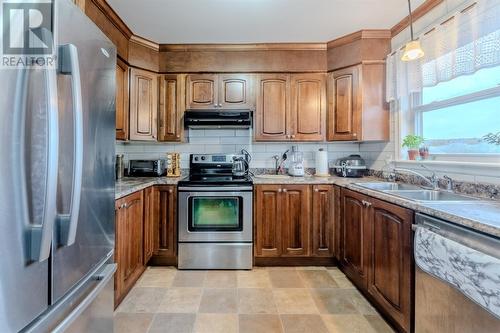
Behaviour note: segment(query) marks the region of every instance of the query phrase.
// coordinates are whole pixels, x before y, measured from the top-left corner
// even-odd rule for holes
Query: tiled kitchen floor
[[[255,268],[251,271],[180,271],[170,267],[149,267],[133,289],[115,312],[115,332],[123,333],[148,332],[180,333],[185,332],[229,333],[233,332],[268,333],[281,332],[288,333],[303,332],[362,333],[393,332],[380,316],[337,268],[313,267],[280,267]]]

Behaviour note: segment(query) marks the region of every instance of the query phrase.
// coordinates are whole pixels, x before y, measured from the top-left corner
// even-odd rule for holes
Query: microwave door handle
[[[22,195],[22,210],[25,215],[27,230],[26,234],[27,238],[27,256],[30,261],[41,262],[47,260],[50,255],[53,233],[53,228],[57,212],[56,207],[57,191],[59,135],[57,96],[57,81],[55,69],[48,68],[43,70],[46,101],[46,140],[47,144],[46,151],[46,171],[44,183],[44,189],[37,195],[44,195],[43,213],[39,221],[34,220],[30,221],[29,212],[26,165],[25,154],[26,144],[23,133],[21,137],[21,149],[14,149],[14,156],[19,154],[19,171],[23,184],[21,187]],[[17,102],[16,108],[23,122],[14,126],[22,131],[25,127],[27,94],[29,77],[29,70],[24,69],[21,74],[16,89],[21,95],[16,97]]]
[[[59,213],[57,219],[60,232],[59,235],[59,241],[60,245],[69,246],[75,243],[79,214],[82,187],[83,167],[83,112],[81,82],[79,67],[78,50],[76,46],[72,44],[59,45],[59,73],[63,75],[71,75],[71,86],[73,113],[73,145],[74,155],[72,169],[72,189],[71,194],[70,207],[68,212]]]

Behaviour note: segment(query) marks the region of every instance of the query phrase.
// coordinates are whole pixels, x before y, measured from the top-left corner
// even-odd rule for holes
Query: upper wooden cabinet
[[[251,88],[252,84],[251,76],[243,74],[194,74],[187,75],[186,84],[186,109],[253,109],[254,104],[252,90]]]
[[[325,76],[321,74],[265,74],[257,77],[255,126],[254,137],[255,141],[324,141],[325,131],[326,91]]]
[[[157,125],[158,103],[158,85],[157,74],[148,71],[132,68],[130,71],[130,140],[156,141],[157,135]]]
[[[184,98],[184,75],[167,74],[169,75],[160,75],[158,79],[159,83],[158,126],[158,141],[181,141],[182,139],[183,128]]]
[[[389,109],[384,97],[385,67],[384,63],[368,63],[354,66],[331,72],[328,76],[328,100],[327,141],[389,141]]]
[[[116,99],[115,103],[116,111],[115,118],[116,116],[116,140],[128,140],[129,130],[129,68],[122,60],[118,58],[117,60],[116,73]]]

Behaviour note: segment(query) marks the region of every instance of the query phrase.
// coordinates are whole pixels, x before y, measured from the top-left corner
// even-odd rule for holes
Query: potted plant
[[[408,156],[409,160],[416,160],[419,155],[419,149],[420,145],[424,142],[424,138],[420,136],[410,134],[406,136],[403,140],[402,147],[406,147],[408,152]]]

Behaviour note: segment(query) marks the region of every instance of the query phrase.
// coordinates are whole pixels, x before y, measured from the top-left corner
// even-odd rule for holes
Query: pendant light
[[[403,55],[401,60],[406,62],[416,60],[423,57],[425,53],[422,49],[420,41],[414,39],[413,22],[411,4],[410,0],[408,0],[409,18],[410,23],[411,41],[406,44]]]

